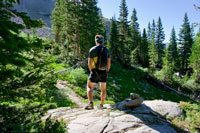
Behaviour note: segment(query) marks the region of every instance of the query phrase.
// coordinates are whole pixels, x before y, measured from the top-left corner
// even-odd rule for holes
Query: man
[[[93,88],[94,84],[100,82],[101,94],[101,104],[97,105],[97,107],[102,109],[103,107],[104,102],[106,98],[106,82],[109,70],[110,70],[111,62],[110,53],[108,49],[104,46],[104,37],[100,35],[96,35],[95,38],[96,46],[92,47],[89,52],[88,64],[90,72],[90,74],[87,83],[87,94],[89,102],[89,104],[84,108],[87,109],[92,109],[94,108],[93,101]]]

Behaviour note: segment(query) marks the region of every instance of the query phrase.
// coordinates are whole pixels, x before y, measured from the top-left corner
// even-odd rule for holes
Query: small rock
[[[126,103],[126,107],[129,108],[137,107],[138,106],[143,102],[143,98],[136,98],[138,99],[131,100]]]

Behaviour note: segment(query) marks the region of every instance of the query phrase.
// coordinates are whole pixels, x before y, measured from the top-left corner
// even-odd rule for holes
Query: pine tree
[[[119,45],[119,41],[118,36],[119,38],[119,32],[117,26],[117,22],[115,16],[114,16],[111,21],[111,27],[110,34],[109,45],[111,53],[111,54],[114,60],[116,60],[120,58],[118,54],[119,54],[119,47],[120,49]]]
[[[168,62],[170,63],[174,62],[175,68],[179,67],[178,54],[177,44],[177,40],[175,31],[174,26],[171,32],[170,43],[168,47],[169,57]]]
[[[156,27],[155,20],[153,18],[151,29],[151,40],[155,39],[154,40],[154,44],[155,43],[156,35]]]
[[[53,11],[52,12],[52,17],[51,15],[52,22],[51,20],[52,26],[52,30],[53,28],[54,34],[55,42],[59,44],[60,40],[58,39],[60,39],[60,35],[62,26],[63,19],[62,15],[61,6],[64,5],[61,0],[57,0],[55,4],[56,5]]]
[[[169,46],[165,52],[165,55],[163,59],[163,68],[162,70],[164,73],[165,80],[170,80],[171,82],[174,73],[175,71],[175,69],[176,71],[178,66],[179,68],[178,63],[178,57],[177,42],[176,35],[174,27],[173,26],[171,33],[170,42]]]
[[[150,22],[148,23],[147,36],[148,42],[152,42],[152,34],[151,23]]]
[[[140,60],[141,54],[141,37],[139,31],[139,23],[136,21],[138,20],[137,15],[136,9],[134,7],[133,12],[133,13],[131,17],[131,43],[129,47],[130,50],[132,51],[131,58],[136,58],[131,60],[135,60],[135,64],[137,62],[138,64],[137,60],[138,61],[142,62],[140,61],[141,59]],[[137,53],[133,54],[133,52],[134,51]],[[136,49],[138,50],[135,50]]]
[[[148,51],[149,55],[149,62],[151,70],[153,73],[156,69],[157,57],[157,50],[155,45],[155,41],[153,37],[152,42],[149,47],[149,53]]]
[[[26,65],[26,57],[21,54],[24,52],[32,51],[31,50],[32,48],[41,47],[40,45],[36,46],[35,42],[30,42],[21,36],[20,35],[22,29],[26,28],[30,29],[31,28],[41,27],[44,25],[42,21],[32,20],[31,21],[30,17],[26,16],[26,13],[20,13],[13,9],[13,4],[19,4],[19,2],[14,0],[3,0],[5,1],[0,1],[0,14],[1,12],[0,19],[0,48],[1,46],[0,53],[0,66],[4,68],[6,65],[10,64],[14,66],[22,66]],[[24,21],[24,25],[11,21],[12,16],[13,17],[19,17]]]
[[[94,41],[94,37],[97,33],[98,34],[104,35],[106,33],[105,30],[103,19],[100,10],[97,6],[97,0],[92,0],[88,1],[84,0],[79,1],[77,0],[57,0],[57,3],[61,3],[56,5],[57,6],[54,10],[52,17],[53,27],[57,27],[53,29],[58,29],[60,25],[61,29],[60,34],[58,39],[55,40],[61,40],[60,42],[62,45],[63,49],[63,53],[67,52],[65,59],[69,54],[69,52],[71,52],[73,56],[71,57],[77,57],[79,58],[86,57],[88,53],[88,50],[95,44]],[[58,31],[54,30],[55,35]]]
[[[185,74],[188,68],[189,61],[188,60],[191,53],[191,49],[193,42],[193,38],[192,34],[193,35],[191,27],[189,21],[187,14],[188,13],[185,13],[184,20],[184,22],[180,31],[179,36],[179,42],[181,45],[180,49],[181,57],[181,72]]]
[[[89,0],[91,1],[82,0],[81,2],[82,8],[80,16],[81,20],[79,24],[80,25],[81,25],[80,33],[81,37],[80,42],[81,50],[83,50],[87,56],[89,48],[92,48],[90,47],[94,46],[94,36],[97,34],[101,34],[102,36],[105,32],[105,28],[101,13],[100,9],[97,6],[97,0]]]
[[[129,25],[128,18],[128,8],[126,4],[126,1],[124,0],[121,1],[120,10],[119,25],[119,38],[120,50],[121,48],[120,52],[121,60],[124,64],[128,64],[126,63],[129,62],[129,56],[130,50],[128,48],[129,44],[129,40],[128,40],[130,37]]]
[[[171,53],[168,48],[166,51],[165,49],[165,55],[163,59],[163,66],[162,70],[164,73],[164,80],[166,81],[170,81],[168,82],[172,81],[175,67],[174,63],[176,63],[172,60],[170,59],[172,59],[171,54]]]
[[[192,46],[191,53],[192,51],[190,58],[189,57],[190,65],[189,63],[190,67],[192,67],[193,71],[193,75],[196,82],[200,83],[200,32],[198,32],[195,38],[194,44]]]
[[[24,67],[25,69],[27,65],[29,65],[33,68],[37,68],[39,66],[44,63],[41,60],[42,57],[39,57],[43,47],[43,40],[37,37],[37,36],[26,35],[21,31],[25,28],[29,29],[32,28],[41,27],[45,24],[41,21],[35,20],[31,20],[30,17],[26,16],[26,13],[20,12],[22,13],[20,13],[13,9],[13,5],[15,4],[19,4],[19,1],[11,0],[0,1],[0,57],[0,92],[2,97],[11,98],[16,97],[15,93],[19,93],[16,90],[22,86],[26,84],[29,84],[25,80],[25,76],[26,74],[30,76],[30,73],[25,73],[24,71]],[[22,19],[24,23],[25,24],[19,24],[13,21],[11,21],[11,18],[15,18],[18,17]],[[31,71],[32,77],[34,72],[35,71]],[[32,80],[28,82],[30,83],[35,81]],[[39,68],[38,71],[40,70]],[[39,81],[39,76],[38,79]]]
[[[162,21],[161,23],[161,19],[159,16],[156,28],[156,35],[155,44],[157,48],[158,55],[156,56],[158,56],[157,59],[158,57],[157,66],[161,67],[162,65],[162,57],[164,56],[164,52],[165,44],[163,42],[165,39],[165,35],[163,30]]]
[[[119,24],[120,30],[120,34],[124,36],[124,37],[128,37],[130,33],[129,34],[129,29],[128,14],[128,8],[126,4],[126,1],[124,0],[121,1],[120,10]]]
[[[132,45],[131,43],[130,49],[133,49],[139,46],[139,41],[138,41],[140,37],[139,32],[139,22],[138,24],[137,20],[138,22],[137,13],[134,7],[133,13],[131,17],[131,35]]]
[[[155,21],[153,20],[152,24],[151,35],[152,38],[150,39],[152,40],[150,45],[149,48],[149,53],[148,51],[149,57],[149,64],[152,72],[154,72],[156,68],[157,61],[158,59],[157,60],[158,56],[157,57],[158,54],[157,49],[155,43],[156,29]]]
[[[141,51],[142,63],[143,67],[148,67],[149,65],[149,55],[148,54],[149,48],[148,44],[149,45],[147,38],[147,36],[145,28],[144,27],[143,32],[141,46]]]

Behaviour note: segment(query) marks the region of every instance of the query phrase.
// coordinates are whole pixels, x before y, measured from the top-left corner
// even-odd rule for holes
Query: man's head
[[[102,44],[104,44],[104,37],[101,35],[96,35],[95,37],[95,41],[97,45]]]

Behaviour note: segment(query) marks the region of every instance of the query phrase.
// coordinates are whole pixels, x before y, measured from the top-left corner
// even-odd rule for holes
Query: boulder
[[[145,101],[144,104],[149,107],[152,111],[156,112],[165,117],[170,117],[172,118],[180,116],[182,113],[181,109],[180,108],[178,103],[173,102],[169,101],[158,100],[154,100],[152,101]]]

